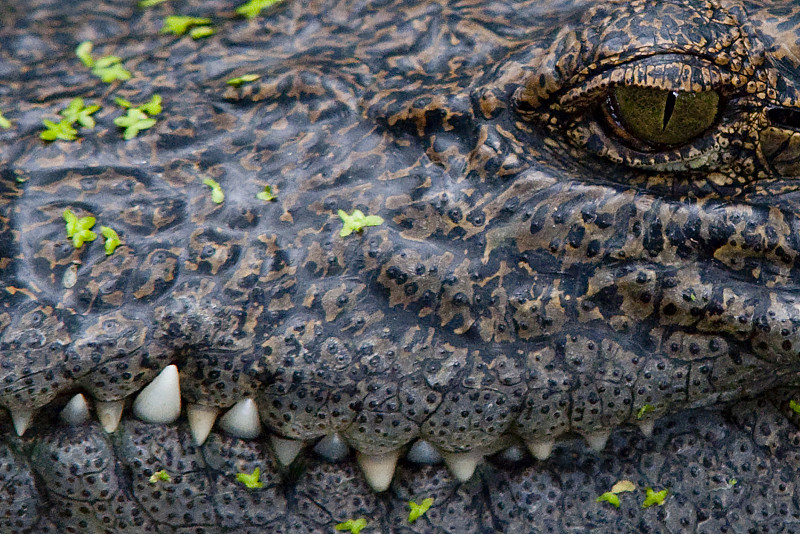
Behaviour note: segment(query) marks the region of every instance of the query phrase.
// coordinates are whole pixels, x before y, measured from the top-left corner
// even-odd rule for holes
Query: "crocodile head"
[[[8,9],[0,105],[13,125],[0,135],[0,269],[0,405],[8,410],[3,447],[14,480],[23,482],[26,519],[12,506],[4,516],[17,531],[226,531],[235,527],[312,530],[343,513],[377,506],[365,483],[380,493],[390,487],[399,457],[438,485],[426,464],[444,460],[455,481],[467,482],[487,454],[510,460],[529,453],[545,466],[555,444],[579,434],[601,456],[612,431],[636,425],[649,437],[657,420],[797,384],[800,367],[800,304],[797,293],[800,222],[800,8],[776,1],[661,1],[643,2],[470,2],[281,3],[249,22],[212,3],[173,12],[214,16],[215,36],[195,40],[158,34],[169,7],[140,10],[113,4]],[[103,106],[73,142],[40,140],[42,118],[52,118],[76,96]],[[72,52],[81,40],[92,40],[101,53],[120,56],[132,78],[105,85]],[[122,140],[115,97],[143,105],[156,93],[164,100],[154,124]],[[360,492],[343,502],[339,467],[309,462],[311,448],[329,460],[361,465]],[[296,506],[299,493],[326,513],[295,524],[276,512]],[[257,468],[264,472],[261,492],[235,479]],[[116,231],[118,247],[101,246],[100,226]],[[326,490],[297,490],[311,478],[313,470]],[[249,73],[261,78],[230,86],[226,81]],[[492,506],[525,508],[501,499]]]

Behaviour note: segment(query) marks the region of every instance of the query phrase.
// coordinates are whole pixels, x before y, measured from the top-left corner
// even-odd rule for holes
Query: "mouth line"
[[[291,439],[265,429],[260,421],[258,404],[251,398],[245,398],[226,408],[181,402],[178,367],[172,363],[136,394],[117,401],[99,401],[77,388],[62,391],[49,404],[35,410],[25,409],[10,410],[12,424],[18,436],[34,437],[47,429],[69,427],[101,426],[107,435],[112,436],[118,432],[125,421],[138,420],[143,424],[187,426],[194,446],[202,446],[212,433],[221,434],[246,441],[267,442],[279,466],[287,469],[304,450],[311,451],[328,462],[340,462],[353,457],[361,468],[367,482],[375,492],[385,491],[391,483],[398,460],[421,465],[445,463],[456,479],[465,483],[471,478],[478,466],[492,456],[502,459],[523,458],[529,453],[539,460],[547,459],[553,451],[556,436],[525,442],[511,432],[503,432],[489,445],[484,444],[462,452],[448,452],[420,437],[385,452],[363,453],[354,448],[344,433],[332,432],[310,439]],[[592,451],[599,452],[604,449],[610,434],[610,430],[582,434]],[[647,436],[652,432],[654,420],[647,418],[638,425]],[[561,441],[578,434],[566,432],[556,437]]]
[[[281,469],[288,469],[304,451],[314,453],[323,460],[334,463],[355,459],[368,485],[376,492],[384,492],[391,485],[398,462],[420,465],[433,465],[444,463],[457,481],[466,482],[472,478],[478,466],[489,459],[513,465],[523,458],[549,459],[556,444],[580,434],[593,452],[598,453],[604,450],[612,430],[620,425],[592,431],[564,428],[552,434],[546,433],[536,438],[520,438],[511,427],[500,433],[489,443],[483,442],[470,449],[457,452],[448,451],[418,436],[390,450],[375,452],[361,452],[350,443],[345,432],[328,432],[310,439],[292,439],[264,428],[259,415],[259,406],[253,398],[244,398],[225,408],[194,403],[181,403],[180,373],[176,364],[166,366],[149,384],[136,393],[117,401],[99,401],[78,387],[63,391],[47,405],[36,410],[22,409],[11,410],[11,419],[17,435],[27,434],[29,438],[55,427],[97,427],[97,422],[112,439],[127,424],[187,427],[193,445],[201,448],[212,435],[226,435],[234,439],[263,444]],[[649,415],[634,421],[646,438],[652,434],[656,418]]]

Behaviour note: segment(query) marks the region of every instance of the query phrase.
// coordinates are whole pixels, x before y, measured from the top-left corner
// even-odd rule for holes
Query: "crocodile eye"
[[[671,91],[645,87],[627,86],[617,86],[611,92],[602,108],[605,121],[613,134],[632,148],[647,152],[657,151],[684,145],[706,132],[715,122],[718,116],[720,107],[720,96],[716,91],[694,92]]]

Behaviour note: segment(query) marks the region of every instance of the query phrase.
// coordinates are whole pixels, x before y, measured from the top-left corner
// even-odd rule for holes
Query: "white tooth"
[[[366,480],[372,489],[377,492],[381,492],[387,490],[391,483],[394,473],[397,461],[400,455],[400,449],[386,453],[373,455],[357,452],[357,460]]]
[[[338,462],[344,460],[349,454],[349,448],[347,444],[338,433],[334,433],[323,438],[315,445],[313,451],[330,462]]]
[[[525,444],[533,456],[539,460],[545,460],[550,457],[555,444],[554,438],[549,440],[539,441],[529,441]]]
[[[407,454],[407,459],[412,462],[427,465],[434,465],[443,461],[442,457],[439,453],[427,440],[419,439],[412,445]]]
[[[203,445],[208,436],[220,411],[219,407],[200,405],[202,404],[187,403],[187,416],[191,432],[194,440],[197,445]]]
[[[525,457],[525,451],[521,446],[517,445],[513,445],[501,451],[498,456],[501,460],[510,464],[516,464],[522,462]]]
[[[596,452],[601,452],[605,447],[610,435],[610,431],[601,431],[594,433],[588,433],[584,435],[584,437],[588,444],[590,449]]]
[[[305,442],[301,440],[297,440],[280,438],[274,435],[270,435],[270,439],[272,447],[280,464],[283,466],[287,466],[291,464],[304,446]]]
[[[472,451],[464,453],[442,453],[445,463],[459,482],[466,482],[471,478],[477,466],[483,460],[483,455],[477,451]]]
[[[22,436],[29,426],[33,415],[33,410],[15,409],[17,410],[10,410],[13,423],[16,432],[18,436]]]
[[[645,437],[650,437],[652,434],[654,428],[655,420],[643,420],[636,423]]]
[[[75,426],[83,423],[89,420],[89,407],[83,394],[78,393],[68,402],[62,410],[60,416],[62,420],[68,424]]]
[[[238,402],[229,409],[222,417],[219,422],[219,427],[231,435],[244,439],[252,439],[258,436],[261,431],[261,426],[257,406],[255,402],[249,397]]]
[[[105,432],[110,433],[115,432],[119,424],[123,411],[125,400],[116,400],[114,401],[96,401],[95,405],[97,412],[98,418]]]
[[[180,416],[181,406],[179,375],[177,367],[173,364],[166,367],[139,393],[134,402],[133,407],[134,414],[140,419],[148,423],[159,424],[166,424],[174,422]]]

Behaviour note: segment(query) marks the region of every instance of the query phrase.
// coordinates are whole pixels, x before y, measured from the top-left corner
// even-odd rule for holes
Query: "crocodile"
[[[364,516],[369,532],[796,532],[800,506],[793,497],[800,463],[800,435],[793,425],[800,345],[797,256],[800,251],[800,4],[781,0],[502,0],[336,0],[264,2],[251,18],[226,1],[69,2],[0,2],[0,109],[9,122],[0,129],[0,419],[0,532],[331,532],[335,526]],[[63,141],[42,138],[42,119],[59,121],[75,97],[95,106]],[[128,71],[129,79],[103,81],[82,43],[90,42],[96,55]],[[169,35],[161,26],[169,15],[193,16],[203,34]],[[620,508],[596,498],[624,479],[638,489],[618,495]],[[670,492],[660,506],[641,507],[647,487]],[[420,519],[411,523],[408,502],[434,501]],[[122,131],[124,114],[144,120],[140,130]]]

